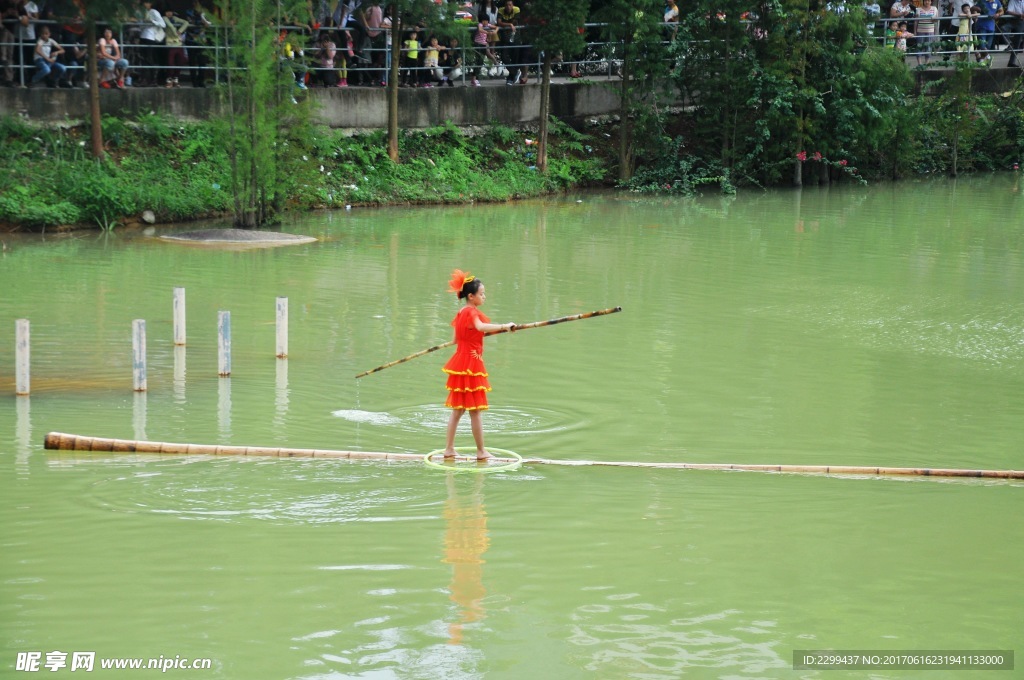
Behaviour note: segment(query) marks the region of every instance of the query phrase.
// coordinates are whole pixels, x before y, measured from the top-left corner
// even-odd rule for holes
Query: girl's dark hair
[[[479,289],[483,284],[481,280],[477,278],[473,278],[473,279],[465,283],[462,288],[458,293],[458,297],[460,300],[468,297],[468,295],[477,293]]]

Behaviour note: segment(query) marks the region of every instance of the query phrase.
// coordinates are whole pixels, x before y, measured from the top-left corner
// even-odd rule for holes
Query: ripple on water
[[[385,412],[376,412],[353,409],[343,409],[332,412],[333,416],[357,423],[365,423],[377,425],[394,425],[400,423],[399,419]]]
[[[527,435],[546,434],[565,431],[586,426],[579,413],[563,412],[542,408],[518,408],[502,406],[490,408],[487,412],[487,431],[508,435]],[[395,424],[400,428],[412,432],[421,432],[425,430],[445,431],[451,410],[435,403],[398,409],[392,414],[399,421]]]
[[[165,515],[191,520],[210,520],[226,522],[267,521],[282,524],[321,524],[351,522],[392,522],[434,518],[432,488],[405,482],[405,477],[392,475],[392,466],[351,461],[229,461],[204,459],[173,463],[174,470],[161,463],[161,471],[150,469],[110,477],[93,483],[83,496],[86,503],[101,510],[119,513]]]

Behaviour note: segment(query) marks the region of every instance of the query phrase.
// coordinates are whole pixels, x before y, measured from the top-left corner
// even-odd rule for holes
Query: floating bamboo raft
[[[288,448],[206,445],[126,440],[83,436],[53,432],[46,434],[45,449],[62,450],[149,454],[324,458],[422,462],[423,454]],[[588,466],[704,470],[720,470],[831,475],[963,477],[972,478],[1024,479],[1024,471],[971,469],[801,465],[769,465],[701,463],[615,462],[606,461],[560,460],[537,458],[524,458],[521,463],[569,466]],[[495,462],[514,462],[513,458],[494,458]],[[464,461],[473,457],[460,456]]]

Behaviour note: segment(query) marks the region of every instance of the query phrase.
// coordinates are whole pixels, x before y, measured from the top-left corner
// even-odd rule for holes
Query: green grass
[[[181,123],[154,114],[134,120],[106,117],[102,121],[108,158],[100,162],[89,157],[88,127],[50,128],[31,125],[12,117],[0,117],[0,155],[8,160],[0,174],[0,222],[15,228],[40,229],[51,227],[90,226],[108,229],[138,218],[146,209],[155,213],[158,221],[185,221],[226,214],[231,208],[229,161],[211,123]],[[403,132],[400,141],[401,163],[393,163],[386,154],[386,139],[383,130],[352,136],[326,128],[316,128],[301,148],[287,155],[296,164],[289,169],[286,204],[292,211],[331,208],[349,205],[437,204],[502,201],[563,191],[569,188],[603,182],[607,163],[584,149],[585,136],[563,125],[556,125],[549,144],[549,172],[545,175],[536,171],[536,147],[525,144],[530,134],[496,125],[473,137],[450,124],[424,130]]]

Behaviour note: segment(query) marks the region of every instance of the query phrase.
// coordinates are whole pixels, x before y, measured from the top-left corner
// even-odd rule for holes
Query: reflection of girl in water
[[[464,481],[473,485],[471,492],[460,495],[456,487],[455,473],[447,473],[448,499],[445,504],[444,515],[446,526],[444,542],[445,552],[444,562],[452,566],[452,580],[449,588],[451,601],[458,607],[458,620],[449,624],[449,644],[462,644],[463,625],[482,620],[486,614],[483,603],[486,592],[482,582],[483,555],[489,546],[489,539],[486,525],[487,519],[482,495],[483,475],[472,475],[476,479]]]

